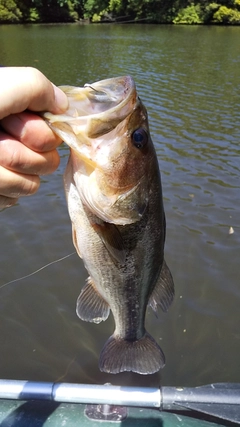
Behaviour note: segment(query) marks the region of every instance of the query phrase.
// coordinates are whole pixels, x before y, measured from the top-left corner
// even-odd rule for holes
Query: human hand
[[[54,134],[42,118],[33,112],[49,111],[55,114],[63,113],[67,109],[68,105],[67,97],[60,89],[55,86],[38,70],[30,67],[6,67],[0,68],[0,209],[14,205],[20,196],[27,196],[35,193],[39,187],[40,183],[40,175],[50,174],[59,166],[59,156],[56,148],[61,142],[60,138]]]

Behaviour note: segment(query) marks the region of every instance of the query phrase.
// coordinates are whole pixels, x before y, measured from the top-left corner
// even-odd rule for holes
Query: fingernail
[[[55,102],[57,107],[60,113],[61,112],[65,112],[68,107],[68,99],[64,92],[60,89],[54,85],[53,84],[55,95]]]

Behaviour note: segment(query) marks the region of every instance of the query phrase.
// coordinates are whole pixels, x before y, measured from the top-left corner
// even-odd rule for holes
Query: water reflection
[[[63,145],[60,150],[62,160],[58,171],[50,177],[45,177],[37,196],[21,200],[18,206],[0,213],[1,230],[0,323],[0,377],[9,378],[126,384],[147,384],[192,385],[221,381],[240,381],[238,357],[240,349],[239,320],[239,303],[240,297],[238,264],[240,239],[239,234],[240,117],[239,98],[239,38],[240,28],[109,25],[103,26],[95,25],[87,26],[69,25],[37,26],[0,26],[1,43],[0,50],[1,64],[36,66],[57,84],[79,85],[112,76],[131,74],[135,78],[140,95],[148,110],[152,138],[155,144],[161,169],[167,222],[166,258],[174,275],[176,287],[176,299],[168,314],[159,313],[159,320],[148,310],[147,326],[166,353],[167,365],[161,373],[148,378],[129,373],[113,376],[100,373],[97,366],[99,353],[103,344],[114,328],[112,318],[103,325],[92,325],[79,321],[75,314],[75,302],[87,275],[79,258],[74,255],[50,266],[23,280],[1,288],[4,283],[26,275],[72,252],[71,230],[62,184],[62,176],[69,150]],[[233,227],[234,233],[229,235],[229,227]]]

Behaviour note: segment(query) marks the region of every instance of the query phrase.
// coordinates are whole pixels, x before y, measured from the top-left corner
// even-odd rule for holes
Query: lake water
[[[240,28],[187,26],[128,25],[73,25],[0,26],[0,64],[7,66],[33,66],[39,68],[57,85],[66,84],[78,86],[105,78],[129,74],[134,77],[140,95],[148,110],[152,137],[157,151],[161,171],[167,224],[166,259],[174,276],[176,292],[175,301],[167,314],[160,313],[157,320],[149,309],[146,326],[164,350],[167,362],[161,373],[148,377],[125,373],[114,376],[100,373],[98,369],[98,356],[104,343],[113,330],[112,318],[99,325],[80,322],[75,313],[76,299],[87,276],[81,260],[74,254],[56,263],[52,262],[74,252],[70,224],[63,190],[62,177],[68,156],[68,147],[60,146],[61,162],[59,169],[53,175],[43,178],[41,188],[35,196],[21,199],[18,205],[0,212],[1,242],[0,269],[0,378],[5,378],[92,383],[106,383],[136,385],[196,385],[213,382],[240,382],[239,356],[240,352],[240,262]],[[27,275],[31,276],[8,284]],[[235,231],[229,235],[230,226]]]

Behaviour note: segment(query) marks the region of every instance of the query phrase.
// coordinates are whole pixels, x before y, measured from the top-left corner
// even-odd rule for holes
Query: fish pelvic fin
[[[97,291],[91,278],[89,277],[80,294],[77,300],[76,311],[77,315],[81,320],[95,323],[99,323],[106,320],[109,316],[110,310],[108,303],[104,299]]]
[[[156,314],[159,305],[165,313],[168,310],[173,300],[174,296],[174,284],[172,276],[170,271],[164,259],[161,271],[160,276],[150,297],[148,303]]]
[[[129,341],[112,335],[105,344],[100,355],[99,364],[99,369],[103,372],[114,374],[126,371],[131,371],[144,375],[153,374],[165,366],[165,356],[161,349],[153,338],[146,332],[145,332],[144,336],[140,339],[136,341]]]

